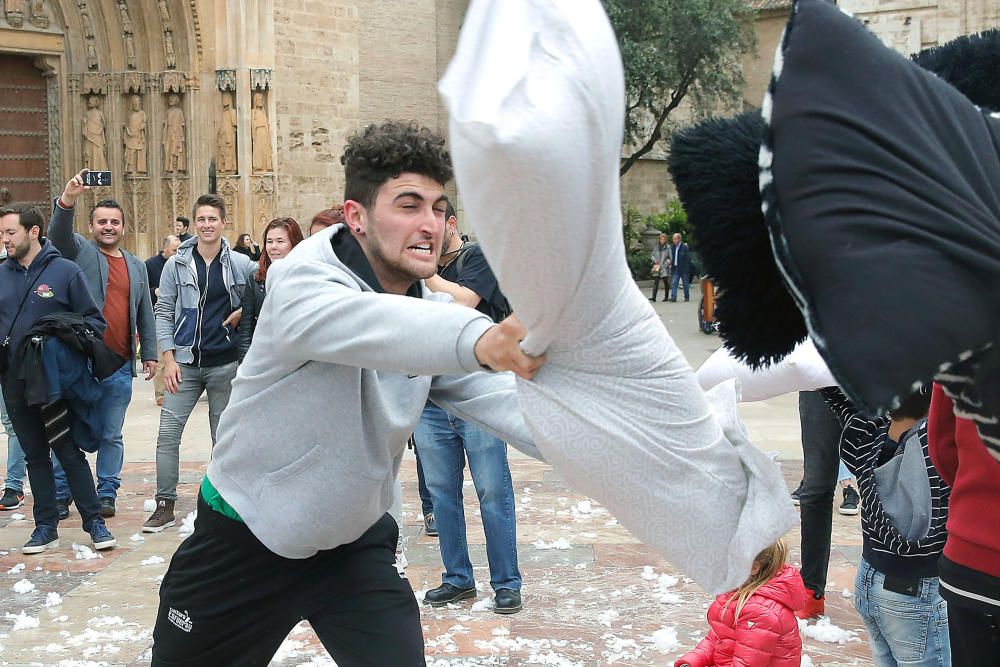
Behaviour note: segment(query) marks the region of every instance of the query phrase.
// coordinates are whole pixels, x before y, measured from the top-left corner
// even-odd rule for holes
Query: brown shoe
[[[174,508],[176,501],[158,498],[156,509],[146,522],[142,526],[142,532],[149,533],[156,533],[161,532],[167,528],[175,525]]]

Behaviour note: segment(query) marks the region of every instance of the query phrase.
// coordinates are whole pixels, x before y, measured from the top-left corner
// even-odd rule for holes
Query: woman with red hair
[[[243,316],[240,322],[238,333],[239,337],[239,361],[242,362],[249,350],[253,335],[266,293],[265,282],[268,270],[272,263],[286,256],[294,246],[304,239],[297,220],[289,217],[280,217],[272,220],[264,230],[264,245],[259,264],[259,268],[252,280],[247,282],[243,297]]]
[[[346,224],[343,211],[343,206],[338,204],[328,209],[323,210],[315,215],[310,224],[309,231],[310,236],[324,229],[336,224]]]

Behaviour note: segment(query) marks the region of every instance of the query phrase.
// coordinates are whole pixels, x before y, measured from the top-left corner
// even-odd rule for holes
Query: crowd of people
[[[799,667],[802,649],[798,620],[824,615],[834,496],[839,481],[843,486],[842,514],[860,513],[862,546],[853,595],[876,665],[1000,665],[1000,549],[995,466],[973,382],[954,369],[932,382],[917,382],[888,410],[866,411],[852,401],[811,341],[768,369],[729,359],[722,374],[693,373],[638,288],[606,279],[628,274],[621,252],[600,240],[616,235],[617,171],[621,134],[621,71],[608,21],[595,2],[569,16],[555,12],[533,17],[551,39],[543,53],[510,60],[527,68],[525,91],[541,91],[579,104],[533,105],[525,117],[517,94],[503,99],[507,115],[488,107],[498,96],[477,97],[478,68],[501,65],[465,41],[442,87],[453,120],[451,142],[417,124],[390,121],[361,128],[344,147],[344,203],[316,214],[307,230],[288,216],[271,220],[258,241],[245,233],[229,244],[226,202],[216,194],[200,195],[155,256],[143,262],[123,248],[126,218],[118,201],[102,199],[89,212],[86,235],[72,231],[85,172],[73,176],[53,203],[49,223],[35,206],[0,208],[0,228],[7,259],[0,268],[0,381],[8,443],[7,477],[0,510],[21,508],[29,478],[35,529],[21,553],[35,554],[59,547],[58,527],[74,503],[97,550],[117,546],[106,522],[115,516],[124,457],[122,430],[137,371],[154,383],[160,418],[156,447],[156,506],[141,530],[156,534],[175,524],[182,433],[198,399],[207,394],[213,454],[199,488],[194,533],[179,546],[161,583],[151,664],[266,664],[295,624],[307,619],[336,662],[343,665],[424,665],[419,607],[403,571],[399,469],[408,442],[414,447],[425,532],[439,539],[443,580],[422,601],[436,608],[478,596],[468,549],[462,488],[467,461],[481,509],[495,612],[510,615],[524,609],[508,444],[548,462],[715,594],[706,635],[675,667]],[[798,391],[805,471],[800,486],[790,495],[772,461],[749,444],[730,404]],[[690,296],[691,250],[677,233],[661,236],[652,254],[655,302],[661,280],[672,301]],[[507,35],[481,48],[527,49],[515,3],[478,3],[469,11],[468,27]],[[816,0],[797,2],[798,29],[834,37],[842,17]],[[444,192],[456,176],[486,249],[459,234],[457,211]],[[586,240],[557,275],[541,259],[557,256],[567,217]],[[789,564],[784,533],[794,494],[801,513],[801,570]],[[660,403],[654,420],[625,423],[609,398]],[[538,155],[561,155],[567,193],[545,184]],[[521,239],[490,217],[536,226],[534,243],[522,253],[504,252]],[[575,127],[594,141],[560,142],[554,133]],[[761,191],[771,186],[770,158],[761,148]],[[520,183],[523,196],[501,212],[509,183]],[[713,532],[688,541],[711,518]],[[96,453],[96,482],[84,452]],[[498,178],[474,178],[486,164]],[[705,507],[706,486],[721,489]],[[584,192],[594,201],[559,199]],[[889,344],[880,354],[895,365]],[[463,107],[466,95],[483,107]]]

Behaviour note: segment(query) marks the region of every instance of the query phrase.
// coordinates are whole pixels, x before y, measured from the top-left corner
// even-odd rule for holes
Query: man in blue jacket
[[[680,232],[673,235],[673,245],[670,251],[673,270],[673,274],[671,298],[671,302],[677,302],[677,297],[678,281],[683,280],[684,298],[685,301],[689,301],[689,289],[691,265],[689,246],[683,242]]]
[[[82,315],[97,333],[105,330],[105,321],[90,294],[82,271],[77,265],[61,256],[52,243],[41,237],[43,218],[37,207],[22,206],[0,208],[0,234],[9,258],[0,267],[0,344],[0,375],[9,415],[25,455],[28,475],[34,497],[33,511],[36,527],[21,553],[36,554],[58,545],[56,496],[50,452],[54,452],[64,468],[83,521],[83,528],[90,534],[96,549],[111,549],[116,543],[101,517],[93,478],[84,455],[69,437],[51,443],[46,434],[40,406],[24,403],[24,382],[8,372],[9,363],[25,335],[37,320],[47,315],[70,312]]]
[[[70,179],[61,195],[54,202],[48,233],[49,240],[64,257],[73,261],[83,270],[91,295],[101,310],[107,324],[103,339],[109,348],[128,361],[114,374],[101,382],[102,397],[100,403],[104,411],[104,429],[98,444],[96,466],[101,516],[115,516],[115,503],[124,457],[123,427],[126,411],[132,397],[132,379],[135,375],[136,339],[140,341],[140,352],[146,381],[150,380],[156,372],[157,356],[155,329],[146,266],[141,260],[120,247],[125,231],[124,212],[119,203],[112,199],[100,200],[91,211],[88,224],[91,240],[73,232],[73,220],[77,198],[87,189],[83,182],[85,169]],[[70,491],[63,470],[54,459],[57,501],[60,519],[69,515]]]

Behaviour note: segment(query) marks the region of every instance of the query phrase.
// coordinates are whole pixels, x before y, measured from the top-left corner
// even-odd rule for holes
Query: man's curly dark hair
[[[341,161],[345,168],[345,200],[355,200],[368,209],[373,206],[378,189],[387,181],[404,173],[414,173],[429,177],[443,185],[452,180],[453,172],[450,155],[445,146],[445,140],[435,132],[415,122],[388,121],[370,125],[348,139]]]

